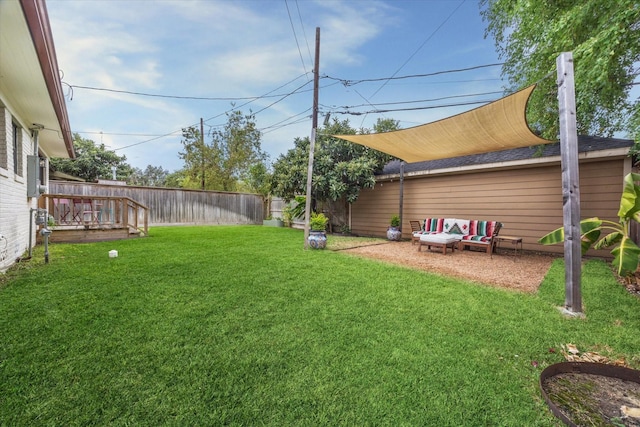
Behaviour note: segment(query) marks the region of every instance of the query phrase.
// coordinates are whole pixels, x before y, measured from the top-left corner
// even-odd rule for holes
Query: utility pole
[[[204,141],[203,124],[203,120],[201,117],[200,122],[200,133],[201,139],[200,137],[201,147],[201,169],[202,167],[201,188],[203,190],[205,190],[205,146]]]
[[[318,98],[319,76],[319,70],[320,28],[316,26],[315,58],[314,69],[314,88],[313,97],[312,120],[312,128],[310,141],[308,167],[306,192],[305,209],[304,249],[308,249],[308,242],[310,223],[312,182],[314,155],[316,134],[318,122]]]
[[[565,310],[570,314],[578,315],[582,314],[581,290],[581,239],[579,171],[577,133],[575,91],[573,57],[571,52],[563,52],[556,59],[559,108],[563,206],[565,276]]]

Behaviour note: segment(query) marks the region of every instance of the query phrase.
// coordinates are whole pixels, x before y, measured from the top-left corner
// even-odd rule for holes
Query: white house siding
[[[0,107],[0,257],[0,271],[4,271],[29,249],[29,235],[30,209],[36,207],[36,198],[27,198],[26,164],[28,155],[32,154],[33,148],[29,132],[18,125],[21,151],[19,158],[18,173],[14,173],[13,122],[13,117],[8,109]],[[35,231],[32,240],[35,242]]]

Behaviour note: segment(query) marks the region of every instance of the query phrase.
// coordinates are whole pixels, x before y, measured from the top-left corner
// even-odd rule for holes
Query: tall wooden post
[[[310,222],[311,208],[312,182],[314,155],[318,116],[318,98],[319,76],[319,59],[320,37],[320,28],[317,26],[316,31],[315,58],[314,69],[314,89],[312,115],[312,128],[310,141],[306,191],[305,212],[304,244],[304,248],[308,250],[308,242]]]
[[[557,59],[558,96],[559,104],[562,183],[563,205],[565,275],[565,308],[569,313],[578,314],[582,312],[581,291],[581,237],[580,214],[580,196],[577,129],[576,120],[575,86],[574,79],[573,58],[571,52],[562,52]]]
[[[401,161],[400,166],[400,186],[399,205],[399,209],[400,225],[399,230],[402,231],[403,217],[403,208],[404,186],[404,161]]]

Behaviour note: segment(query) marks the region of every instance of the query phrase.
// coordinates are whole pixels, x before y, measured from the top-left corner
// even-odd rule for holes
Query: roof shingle
[[[558,156],[560,156],[560,143],[554,143],[540,146],[520,148],[452,158],[411,163],[405,163],[404,168],[404,173],[426,171],[503,162]],[[608,138],[580,135],[578,138],[578,149],[579,153],[605,150],[617,148],[629,148],[634,144],[633,140],[613,138]],[[394,160],[385,165],[380,175],[392,175],[400,173],[400,160]]]

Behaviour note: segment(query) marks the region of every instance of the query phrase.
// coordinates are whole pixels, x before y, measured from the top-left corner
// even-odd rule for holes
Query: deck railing
[[[39,207],[46,209],[56,228],[62,229],[85,228],[101,229],[116,228],[128,228],[136,231],[148,236],[149,209],[145,206],[128,197],[98,196],[86,196],[66,194],[43,194],[39,200]]]

